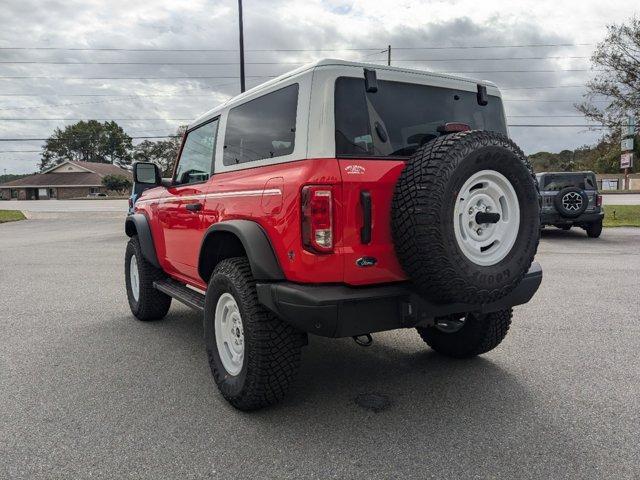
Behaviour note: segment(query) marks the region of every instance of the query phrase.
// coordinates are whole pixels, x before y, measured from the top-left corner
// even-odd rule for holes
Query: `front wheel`
[[[588,236],[588,237],[593,238],[598,238],[601,234],[602,233],[603,225],[602,220],[598,220],[598,221],[586,225],[585,229]]]
[[[275,403],[284,397],[299,368],[301,348],[306,337],[302,333],[280,320],[258,303],[255,283],[248,260],[243,257],[224,259],[217,265],[209,282],[205,300],[205,337],[210,367],[215,381],[220,391],[227,401],[240,410],[255,410]]]
[[[128,302],[134,316],[143,321],[157,320],[166,316],[171,304],[171,297],[157,290],[153,285],[154,281],[166,278],[164,272],[154,266],[144,258],[139,241],[138,236],[132,236],[128,243],[125,255],[125,279]]]
[[[427,327],[417,327],[418,332],[422,338],[429,346],[442,355],[457,358],[467,358],[479,355],[487,352],[498,346],[507,334],[512,319],[512,308],[486,314],[452,315],[435,319],[435,325]]]

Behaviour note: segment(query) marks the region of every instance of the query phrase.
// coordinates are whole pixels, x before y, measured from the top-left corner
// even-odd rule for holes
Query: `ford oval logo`
[[[356,260],[356,265],[359,267],[370,267],[376,265],[377,261],[378,260],[374,257],[361,257]]]

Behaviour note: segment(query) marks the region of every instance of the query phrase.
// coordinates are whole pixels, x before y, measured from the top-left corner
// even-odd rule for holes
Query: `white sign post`
[[[622,130],[623,137],[621,141],[621,149],[620,168],[624,170],[625,178],[624,185],[624,189],[629,189],[629,169],[633,167],[633,151],[634,143],[633,138],[635,134],[635,118],[631,115],[627,116],[626,129]]]

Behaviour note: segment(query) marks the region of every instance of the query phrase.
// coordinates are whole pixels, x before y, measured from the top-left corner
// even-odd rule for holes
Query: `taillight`
[[[596,206],[599,207],[602,205],[602,195],[598,194],[596,196]]]
[[[302,208],[302,238],[305,248],[313,250],[322,253],[328,253],[333,251],[333,221],[332,188],[329,186],[305,186],[302,190],[301,200]]]

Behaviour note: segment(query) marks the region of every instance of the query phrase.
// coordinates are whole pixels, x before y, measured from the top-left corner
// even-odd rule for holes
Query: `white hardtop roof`
[[[276,85],[292,77],[319,67],[334,66],[341,66],[367,68],[377,70],[383,70],[403,73],[416,74],[460,81],[497,88],[495,83],[485,80],[479,80],[437,72],[376,64],[351,61],[336,59],[323,59],[307,64],[254,87],[242,93],[231,98],[214,108],[202,114],[188,126],[190,128],[199,124],[216,115],[219,111],[232,104],[238,103],[243,99],[263,90]]]

